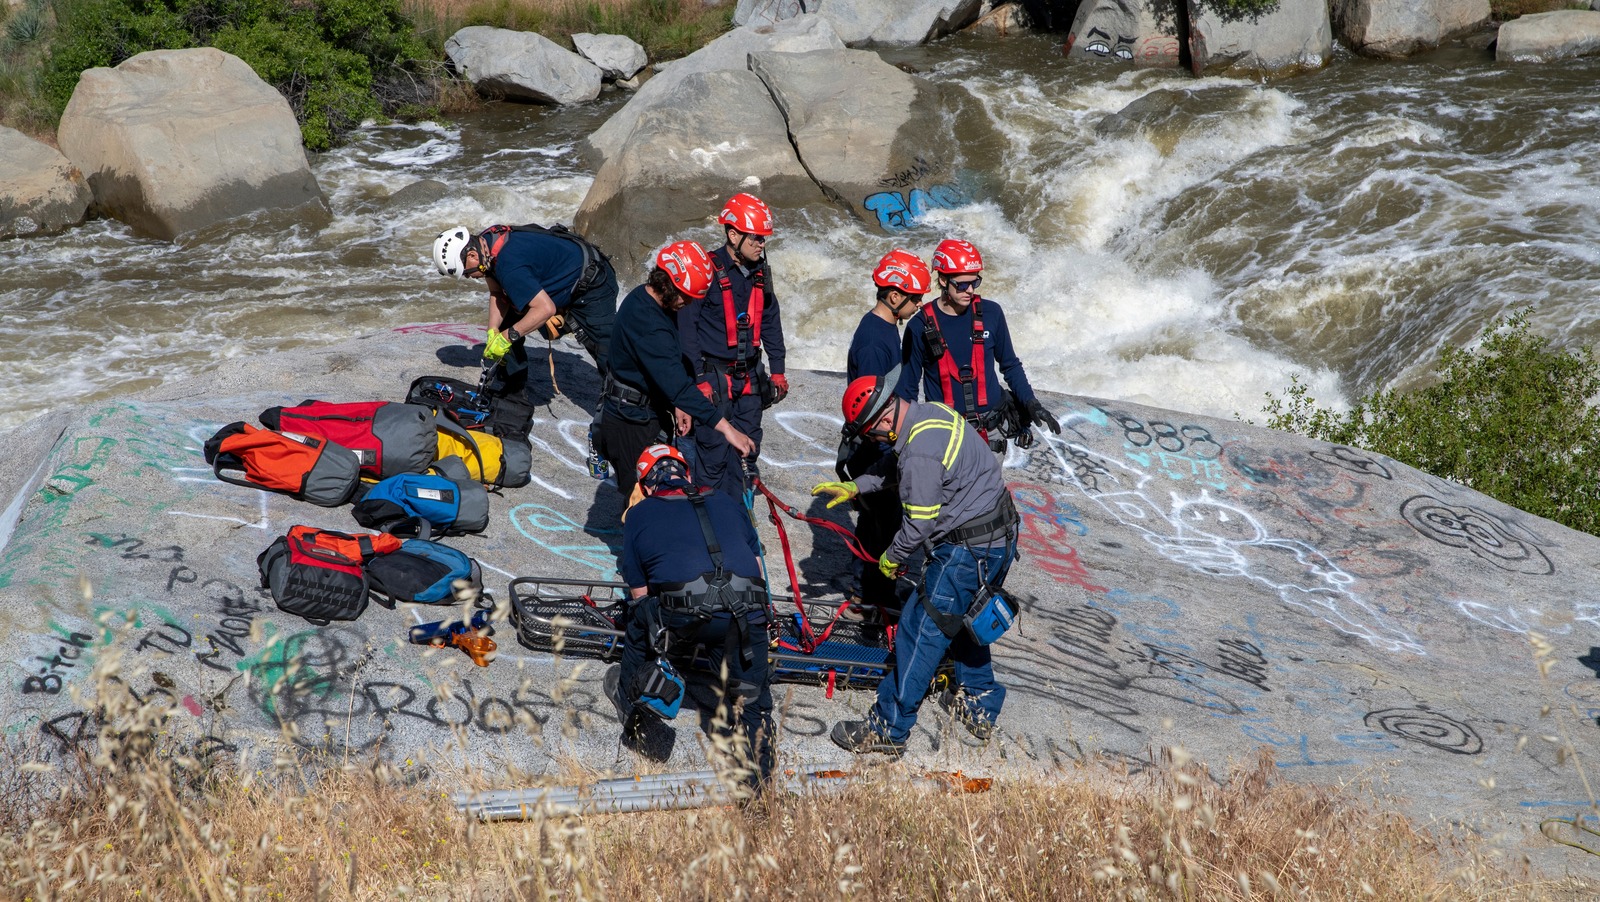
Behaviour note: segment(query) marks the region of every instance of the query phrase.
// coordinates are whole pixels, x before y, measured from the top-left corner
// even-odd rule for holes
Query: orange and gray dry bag
[[[258,416],[264,426],[289,433],[319,437],[340,444],[359,456],[362,475],[376,481],[403,473],[424,473],[435,459],[434,412],[427,406],[382,402],[336,403],[308,400],[292,407],[271,407]]]
[[[237,485],[284,493],[320,506],[333,507],[347,503],[359,484],[359,459],[350,450],[325,439],[260,429],[240,421],[222,428],[205,443],[204,455],[219,480]]]

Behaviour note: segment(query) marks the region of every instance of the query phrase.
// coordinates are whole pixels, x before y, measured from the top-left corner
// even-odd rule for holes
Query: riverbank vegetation
[[[49,140],[83,69],[116,65],[144,50],[213,46],[240,57],[289,100],[309,150],[328,150],[365,119],[420,119],[473,104],[472,94],[449,76],[443,51],[445,40],[462,26],[484,25],[539,32],[570,48],[569,35],[580,32],[625,34],[642,43],[653,60],[681,56],[706,43],[731,25],[732,0],[708,4],[702,0],[26,0],[4,16],[0,38],[0,122]]]
[[[1267,393],[1267,426],[1382,454],[1423,471],[1467,486],[1525,511],[1600,536],[1600,407],[1600,367],[1587,347],[1560,351],[1546,338],[1530,333],[1525,310],[1485,327],[1476,349],[1447,346],[1440,357],[1435,383],[1414,391],[1376,391],[1361,398],[1346,412],[1317,404],[1304,384],[1293,378],[1283,398]]]

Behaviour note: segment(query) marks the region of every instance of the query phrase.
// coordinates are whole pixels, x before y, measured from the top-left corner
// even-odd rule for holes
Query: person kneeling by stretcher
[[[701,708],[701,725],[709,737],[731,739],[739,768],[748,775],[744,781],[756,794],[771,775],[773,760],[772,702],[767,651],[767,613],[756,532],[740,498],[694,486],[684,457],[671,446],[656,444],[645,449],[635,468],[646,497],[629,511],[624,527],[621,573],[632,598],[620,663],[605,674],[605,693],[616,707],[626,735],[634,731],[641,716],[674,717],[685,693]],[[691,672],[689,666],[698,648],[702,648],[708,666]],[[688,687],[674,662],[689,674]]]

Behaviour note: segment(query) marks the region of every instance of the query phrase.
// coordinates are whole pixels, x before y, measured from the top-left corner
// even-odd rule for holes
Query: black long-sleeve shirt
[[[628,419],[644,421],[657,417],[675,407],[687,413],[697,425],[712,427],[722,418],[696,386],[682,348],[674,320],[641,285],[630,292],[619,305],[610,343],[611,376],[626,386],[648,393],[652,410],[607,399],[606,404]]]

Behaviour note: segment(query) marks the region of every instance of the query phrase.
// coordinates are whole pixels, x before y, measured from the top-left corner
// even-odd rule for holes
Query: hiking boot
[[[613,705],[617,713],[618,719],[626,726],[634,713],[632,706],[624,706],[620,686],[620,664],[613,664],[605,672],[603,678],[603,691],[605,696]]]
[[[876,732],[867,721],[840,721],[831,731],[830,738],[839,747],[857,754],[878,753],[885,754],[898,759],[905,751],[904,743],[894,742]]]
[[[994,723],[975,717],[962,697],[947,689],[940,693],[937,700],[940,707],[952,716],[954,720],[965,728],[970,735],[983,742],[987,742],[993,735],[995,728]]]

